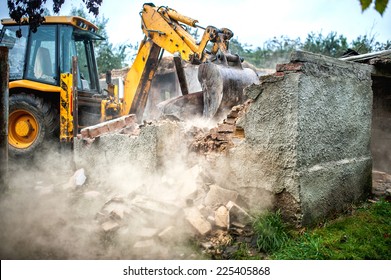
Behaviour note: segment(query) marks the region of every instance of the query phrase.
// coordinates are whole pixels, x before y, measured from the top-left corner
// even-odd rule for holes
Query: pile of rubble
[[[243,104],[233,107],[224,120],[215,127],[211,129],[205,133],[199,133],[199,131],[193,132],[191,139],[194,139],[190,146],[190,150],[202,154],[207,154],[213,152],[224,153],[230,148],[234,146],[234,141],[238,139],[245,139],[244,131],[241,127],[237,125],[237,120],[245,114],[252,101],[250,99]]]
[[[199,258],[193,252],[183,253],[182,248],[177,251],[172,248],[187,246],[190,240],[199,240],[199,245],[207,254],[217,255],[222,254],[221,247],[232,244],[232,236],[252,236],[250,226],[253,217],[243,208],[244,204],[236,191],[228,190],[214,184],[206,184],[182,185],[163,177],[160,183],[155,186],[143,186],[125,195],[113,195],[103,203],[100,209],[94,217],[97,224],[97,234],[101,235],[102,239],[108,241],[113,250],[119,245],[122,250],[125,243],[128,251],[125,256],[137,258]],[[90,188],[83,170],[78,170],[70,181],[77,190],[85,188],[81,196],[88,199],[94,199],[104,194]],[[200,172],[199,167],[193,167],[189,172]]]

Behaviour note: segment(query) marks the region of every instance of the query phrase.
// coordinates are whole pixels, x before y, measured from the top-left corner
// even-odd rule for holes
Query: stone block
[[[149,240],[144,240],[138,241],[134,244],[133,248],[141,250],[145,250],[150,251],[156,249],[157,245],[156,241],[153,239],[147,239]]]
[[[252,217],[242,208],[235,203],[231,201],[229,201],[226,206],[229,212],[229,221],[232,223],[237,223],[246,225],[247,224],[251,223]]]
[[[228,209],[224,206],[220,206],[215,212],[214,219],[215,217],[215,225],[218,227],[226,229],[229,229],[229,223],[230,225],[229,219],[230,221],[229,213]]]
[[[99,198],[103,195],[100,192],[96,191],[87,191],[83,193],[84,197],[84,198],[88,199],[92,199],[90,200]]]
[[[185,217],[186,221],[190,224],[196,233],[202,236],[203,236],[211,232],[212,228],[211,224],[207,221],[196,207],[191,207],[193,208],[188,208],[184,209]]]
[[[135,232],[135,236],[136,236],[143,239],[151,239],[158,234],[159,230],[157,228],[147,227],[139,227]]]
[[[229,201],[237,202],[236,201],[238,197],[238,193],[235,191],[225,189],[217,185],[212,185],[211,184],[210,189],[205,198],[204,201],[205,206],[208,206],[215,209],[222,205],[226,205]]]
[[[113,232],[119,229],[120,225],[117,222],[110,220],[106,222],[105,222],[101,225],[101,229],[102,228],[104,232]]]
[[[173,226],[169,226],[164,229],[164,230],[159,233],[158,232],[158,237],[161,241],[166,242],[172,242],[176,237],[178,233],[177,229]]]
[[[152,198],[141,195],[137,195],[131,200],[131,204],[132,204],[138,207],[144,211],[148,213],[156,214],[165,215],[172,217],[177,215],[179,213],[180,209],[179,207],[173,204],[167,202],[159,201],[152,199]]]

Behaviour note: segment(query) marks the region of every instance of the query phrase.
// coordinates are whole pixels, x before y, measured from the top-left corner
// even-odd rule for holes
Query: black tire
[[[44,150],[48,145],[57,135],[58,139],[59,123],[58,109],[45,101],[41,98],[32,94],[20,93],[11,95],[9,99],[9,129],[8,133],[9,145],[9,152],[10,158],[31,158],[36,152]],[[28,123],[31,129],[26,129],[33,132],[30,140],[28,136],[22,137],[16,131],[16,127],[19,121],[23,116],[28,120],[23,123]],[[30,119],[34,124],[34,129],[30,124]]]

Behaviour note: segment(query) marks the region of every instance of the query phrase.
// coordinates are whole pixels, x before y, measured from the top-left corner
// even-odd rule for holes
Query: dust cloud
[[[148,171],[131,162],[101,166],[97,172],[85,170],[85,177],[76,178],[72,150],[51,149],[45,154],[40,154],[33,160],[22,162],[10,162],[10,176],[9,191],[1,197],[0,204],[0,255],[1,259],[188,259],[201,258],[192,247],[192,240],[196,234],[185,220],[183,209],[201,204],[212,179],[205,176],[204,156],[190,155],[186,149],[179,153],[176,146],[176,152],[167,151],[167,160],[163,161],[158,171]],[[75,182],[84,180],[83,184]]]

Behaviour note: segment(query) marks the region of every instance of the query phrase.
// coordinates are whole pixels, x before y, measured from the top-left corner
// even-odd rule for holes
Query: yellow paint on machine
[[[62,73],[60,79],[60,89],[61,87],[60,94],[60,142],[71,142],[73,138],[73,119],[72,96],[72,78],[73,80],[72,74],[68,73]]]

